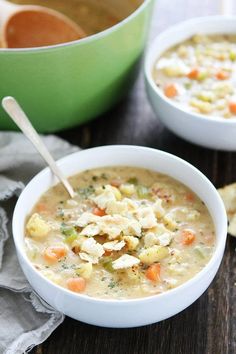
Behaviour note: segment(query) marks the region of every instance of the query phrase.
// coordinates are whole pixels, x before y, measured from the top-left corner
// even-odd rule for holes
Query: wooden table
[[[45,343],[33,349],[31,353],[56,354],[174,354],[201,354],[205,353],[216,354],[236,353],[236,278],[235,274],[236,264],[235,248],[236,240],[229,236],[223,262],[219,271],[211,286],[196,302],[183,312],[165,321],[149,326],[131,329],[114,329],[100,328],[84,324],[68,318],[63,323],[50,337]],[[164,128],[152,111],[145,94],[142,74],[129,97],[108,113],[88,124],[59,134],[63,138],[84,148],[101,145],[114,144],[134,144],[152,147],[170,152],[188,161],[198,168],[218,187],[236,180],[236,153],[227,153],[209,150],[190,144],[175,136]],[[159,0],[155,10],[151,34],[152,39],[162,28],[191,17],[197,16],[218,14],[220,10],[220,0],[207,0],[203,1],[195,0]]]

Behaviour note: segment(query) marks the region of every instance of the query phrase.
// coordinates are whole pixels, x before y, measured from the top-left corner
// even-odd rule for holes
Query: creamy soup
[[[66,15],[80,25],[87,35],[91,35],[104,30],[116,24],[128,16],[139,7],[143,0],[74,0],[10,0],[17,4],[32,4],[36,5],[45,6],[56,10]]]
[[[236,118],[236,35],[213,35],[209,36],[203,35],[196,35],[184,42],[183,42],[167,51],[156,61],[153,72],[153,76],[157,86],[161,89],[166,96],[178,105],[190,111],[210,116],[214,116],[226,118]]]
[[[89,170],[71,177],[70,181],[77,195],[72,199],[68,199],[68,195],[60,183],[48,190],[37,203],[28,218],[25,230],[25,243],[27,255],[38,272],[56,284],[75,292],[98,298],[117,299],[139,298],[162,293],[184,283],[200,271],[208,262],[212,255],[215,245],[215,235],[212,220],[204,203],[190,190],[172,178],[152,171],[137,168],[123,167],[114,167]]]

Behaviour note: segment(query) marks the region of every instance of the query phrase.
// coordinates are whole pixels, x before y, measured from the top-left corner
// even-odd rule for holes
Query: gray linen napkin
[[[21,133],[2,133],[0,135],[0,353],[9,354],[20,354],[43,342],[64,319],[64,315],[54,309],[42,300],[33,290],[20,269],[16,254],[11,232],[11,220],[12,214],[16,200],[26,183],[40,170],[45,166],[44,162],[30,143]],[[42,137],[55,159],[57,159],[79,149],[54,136]]]

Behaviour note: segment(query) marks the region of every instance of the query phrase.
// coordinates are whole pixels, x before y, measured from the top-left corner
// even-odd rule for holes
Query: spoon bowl
[[[0,17],[1,39],[1,46],[4,48],[26,48],[46,46],[69,42],[83,38],[86,36],[85,32],[74,22],[64,15],[56,11],[43,6],[29,5],[16,5],[4,0],[0,0]]]

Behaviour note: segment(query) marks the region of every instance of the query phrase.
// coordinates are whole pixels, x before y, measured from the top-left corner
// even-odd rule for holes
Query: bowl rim
[[[155,51],[158,46],[158,42],[167,36],[174,36],[172,35],[185,27],[191,27],[197,24],[202,24],[215,23],[219,21],[231,21],[236,23],[236,15],[217,15],[213,16],[206,16],[193,18],[185,21],[182,21],[168,28],[155,37],[150,46],[147,53],[144,63],[144,71],[146,82],[152,89],[155,93],[161,99],[174,110],[176,110],[183,114],[182,116],[186,119],[193,117],[201,122],[210,122],[221,125],[225,124],[234,126],[236,123],[236,117],[228,119],[219,116],[209,116],[202,114],[189,111],[183,107],[182,107],[166,97],[161,90],[155,83],[152,74],[153,66],[158,57],[167,50],[174,46],[179,44],[184,41],[179,41],[160,52],[158,56],[155,55]],[[191,38],[190,34],[186,39]],[[219,32],[223,34],[222,30]]]
[[[127,23],[138,16],[149,4],[150,3],[154,1],[155,3],[155,0],[143,0],[143,1],[132,13],[116,24],[104,30],[99,32],[92,35],[87,36],[87,37],[72,41],[54,45],[43,46],[39,47],[25,48],[0,48],[0,53],[8,54],[15,53],[20,53],[46,51],[67,47],[75,45],[81,45],[86,44],[94,40],[98,40],[103,37],[106,37],[109,33],[114,32]]]
[[[50,172],[49,167],[46,167],[33,177],[25,187],[18,199],[14,209],[12,223],[13,238],[17,252],[20,254],[24,261],[34,274],[35,276],[40,278],[56,291],[60,291],[61,293],[79,300],[95,303],[122,305],[128,305],[138,303],[144,303],[152,301],[159,298],[175,296],[176,293],[183,291],[195,284],[211,270],[215,268],[215,264],[219,258],[222,260],[222,254],[224,250],[227,234],[227,218],[225,208],[221,198],[211,181],[199,170],[188,162],[179,157],[164,151],[147,147],[132,145],[108,145],[77,151],[56,161],[61,168],[67,159],[76,158],[82,154],[92,153],[95,151],[101,152],[100,151],[117,149],[122,150],[132,149],[137,152],[137,150],[158,154],[164,158],[170,158],[185,166],[195,174],[199,175],[206,185],[208,189],[208,193],[212,193],[215,195],[222,218],[219,229],[219,234],[222,236],[217,241],[212,257],[202,270],[184,283],[174,288],[160,294],[151,295],[143,298],[121,299],[105,299],[93,297],[83,294],[75,293],[52,282],[35,269],[27,256],[23,247],[21,247],[17,241],[20,236],[18,231],[17,224],[18,214],[20,214],[21,207],[20,206],[21,202],[24,198],[24,192],[31,187],[31,183],[32,183],[39,178],[45,178]]]

